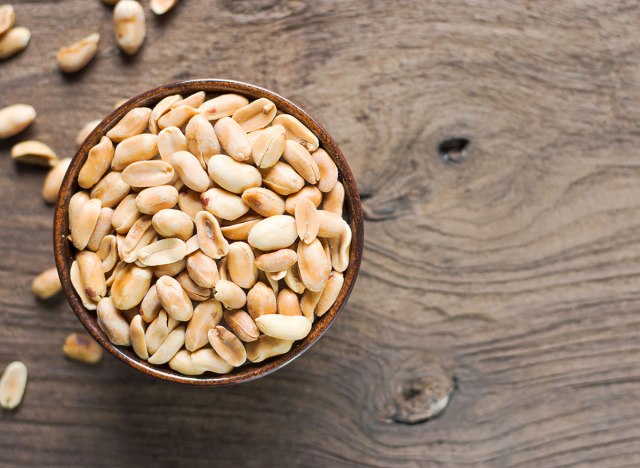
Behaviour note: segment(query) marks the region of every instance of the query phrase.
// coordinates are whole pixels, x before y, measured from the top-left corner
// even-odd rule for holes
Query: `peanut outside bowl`
[[[90,334],[110,353],[136,370],[153,377],[183,384],[210,386],[222,386],[250,381],[267,375],[281,368],[301,355],[319,339],[334,321],[346,303],[358,274],[363,248],[363,220],[361,203],[355,181],[344,156],[338,146],[325,129],[303,110],[292,102],[268,90],[249,84],[227,80],[205,79],[178,82],[158,87],[132,98],[112,112],[93,130],[83,143],[74,157],[64,178],[56,205],[54,221],[54,246],[55,262],[66,297],[77,317]],[[223,375],[207,373],[201,376],[185,376],[174,371],[166,365],[158,366],[151,365],[137,357],[131,348],[113,345],[97,324],[95,313],[85,309],[70,280],[70,269],[76,250],[67,238],[69,234],[68,207],[71,196],[78,191],[77,176],[88,155],[89,150],[131,109],[142,106],[152,107],[164,97],[174,94],[188,95],[204,89],[210,95],[226,93],[238,93],[252,99],[267,98],[274,102],[280,111],[293,115],[311,130],[318,138],[321,146],[333,159],[339,169],[339,177],[345,188],[345,216],[352,230],[352,239],[349,268],[344,272],[344,285],[331,309],[315,322],[310,333],[305,339],[297,341],[288,353],[274,357],[257,364],[250,363]]]

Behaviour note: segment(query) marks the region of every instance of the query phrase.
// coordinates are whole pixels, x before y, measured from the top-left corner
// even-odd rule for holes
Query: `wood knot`
[[[394,381],[392,390],[393,400],[393,412],[390,418],[396,422],[406,424],[416,424],[424,422],[439,415],[447,406],[454,388],[454,378],[441,365],[435,362],[416,362],[416,360],[409,360],[404,363]]]
[[[444,162],[453,163],[462,163],[467,156],[466,149],[470,142],[468,138],[462,137],[451,137],[453,138],[448,138],[440,142],[438,146],[438,153],[440,157]]]

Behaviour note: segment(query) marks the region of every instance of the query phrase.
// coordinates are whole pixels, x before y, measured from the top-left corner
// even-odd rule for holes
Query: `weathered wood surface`
[[[26,52],[0,65],[0,105],[29,102],[40,112],[36,124],[25,134],[0,146],[0,365],[19,358],[29,366],[30,381],[23,405],[16,413],[0,413],[0,465],[113,466],[161,465],[174,466],[415,466],[480,464],[490,466],[638,465],[640,461],[640,194],[637,120],[640,115],[640,5],[631,1],[364,1],[185,1],[165,19],[148,17],[149,35],[140,55],[126,60],[118,52],[111,35],[110,9],[96,1],[14,1],[19,23],[33,30],[33,41]],[[116,101],[167,81],[198,77],[226,77],[260,84],[293,99],[327,126],[348,156],[362,192],[367,213],[365,257],[359,281],[341,318],[319,344],[294,364],[259,382],[218,390],[182,387],[144,378],[109,356],[95,369],[63,359],[60,350],[65,335],[80,328],[63,299],[42,305],[30,295],[31,277],[52,264],[51,237],[52,210],[39,200],[43,171],[15,166],[8,158],[10,144],[27,137],[43,139],[64,156],[74,154],[74,134],[86,121],[105,115]],[[96,29],[103,35],[98,59],[83,73],[68,79],[56,70],[54,50]],[[429,410],[425,398],[452,383],[456,382],[448,408],[435,419],[409,424]],[[465,154],[442,158],[438,144],[452,136],[469,138]]]

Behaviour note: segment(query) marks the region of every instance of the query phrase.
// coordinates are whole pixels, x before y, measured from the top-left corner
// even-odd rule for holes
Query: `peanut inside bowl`
[[[248,84],[219,80],[197,80],[166,85],[133,98],[109,115],[87,138],[70,165],[57,201],[54,231],[56,265],[69,302],[84,326],[107,350],[136,369],[153,376],[182,383],[213,385],[237,383],[264,376],[296,358],[320,337],[342,309],[357,276],[363,245],[361,206],[355,183],[341,150],[321,126],[295,104],[267,90]]]

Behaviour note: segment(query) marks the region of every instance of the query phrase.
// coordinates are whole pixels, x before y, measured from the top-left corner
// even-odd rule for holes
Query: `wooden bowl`
[[[211,386],[221,386],[246,382],[268,375],[297,358],[313,345],[324,333],[334,321],[344,306],[354,285],[359,270],[363,247],[363,220],[361,203],[355,181],[344,156],[337,144],[320,124],[294,103],[268,90],[249,84],[228,80],[207,79],[178,82],[158,87],[132,98],[109,114],[88,136],[72,160],[62,184],[55,210],[54,227],[54,251],[56,265],[65,294],[74,312],[87,331],[110,353],[140,372],[161,379],[184,384]],[[77,177],[90,149],[131,109],[142,106],[153,107],[160,99],[173,94],[187,95],[202,90],[211,94],[238,93],[252,99],[265,97],[274,102],[280,111],[293,115],[305,125],[319,138],[320,144],[336,163],[345,191],[345,216],[352,230],[352,239],[349,268],[344,272],[344,285],[332,308],[315,322],[309,335],[304,339],[296,342],[288,353],[267,360],[257,364],[249,363],[225,375],[207,374],[200,376],[185,376],[174,371],[167,366],[154,366],[141,359],[129,348],[113,345],[98,325],[95,315],[84,307],[70,281],[70,268],[76,251],[69,240],[68,207],[71,196],[78,190]]]

